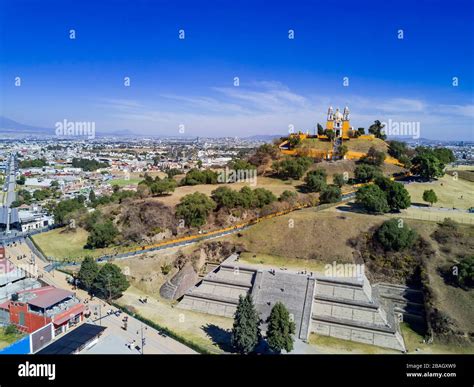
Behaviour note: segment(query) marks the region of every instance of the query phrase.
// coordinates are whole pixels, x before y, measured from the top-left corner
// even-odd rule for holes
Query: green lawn
[[[91,256],[95,257],[130,250],[131,248],[112,247],[92,250],[83,248],[85,247],[87,241],[88,233],[85,229],[78,228],[74,231],[65,232],[65,228],[60,228],[44,233],[38,234],[32,237],[35,243],[39,245],[44,254],[48,257],[52,257],[59,260],[80,260],[87,256]]]
[[[0,349],[2,349],[10,345],[20,339],[20,338],[24,335],[18,332],[14,333],[6,334],[5,330],[7,329],[2,327],[1,329],[0,327]]]
[[[473,206],[474,200],[474,183],[460,178],[456,179],[449,175],[445,175],[445,176],[433,182],[419,183],[412,183],[405,185],[406,188],[410,194],[412,203],[428,204],[422,200],[423,191],[431,189],[434,190],[438,198],[438,202],[432,205],[435,207],[443,207],[450,208],[467,209]]]
[[[110,185],[117,185],[121,187],[129,185],[138,185],[139,182],[143,180],[143,178],[131,178],[129,179],[114,179],[110,181]]]

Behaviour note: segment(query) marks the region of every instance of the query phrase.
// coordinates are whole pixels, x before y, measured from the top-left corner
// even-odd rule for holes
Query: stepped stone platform
[[[251,294],[262,321],[262,332],[267,331],[266,321],[275,303],[279,301],[285,305],[295,323],[296,330],[295,335],[302,340],[307,340],[310,333],[314,333],[404,351],[405,347],[399,328],[398,317],[393,303],[382,301],[379,292],[383,291],[384,297],[389,293],[386,287],[371,286],[366,276],[355,278],[335,278],[320,276],[314,276],[282,270],[259,270],[251,266],[238,263],[238,255],[234,254],[200,280],[197,284],[186,292],[178,305],[178,308],[233,318],[240,295]]]

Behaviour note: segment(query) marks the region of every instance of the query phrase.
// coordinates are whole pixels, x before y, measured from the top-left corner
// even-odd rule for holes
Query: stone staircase
[[[373,290],[367,278],[364,276],[357,279],[348,279],[317,277],[313,304],[312,325],[312,332],[323,335],[404,351],[405,347],[399,328],[398,322],[394,316],[393,310],[387,310],[379,300],[378,292]]]

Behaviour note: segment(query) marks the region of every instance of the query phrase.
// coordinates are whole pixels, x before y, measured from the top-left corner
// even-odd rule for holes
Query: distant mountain
[[[56,136],[55,128],[47,128],[34,126],[20,123],[6,117],[0,116],[0,134],[6,135],[12,138],[15,138],[28,136],[51,137]],[[123,130],[101,131],[95,135],[98,137],[111,136],[123,137],[126,136],[136,136],[130,131],[125,129]]]
[[[50,135],[54,135],[54,130],[51,128],[46,128],[38,127],[20,123],[6,117],[0,116],[0,134],[6,134],[15,136],[15,137],[27,135],[40,135],[45,136]]]

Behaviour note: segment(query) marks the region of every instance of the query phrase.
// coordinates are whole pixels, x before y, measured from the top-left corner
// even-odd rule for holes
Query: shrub
[[[390,219],[382,224],[376,232],[376,239],[378,240],[385,250],[400,251],[410,247],[413,245],[417,238],[417,233],[406,225],[405,222],[395,219]]]

